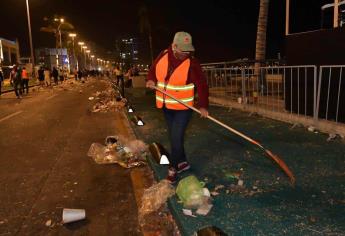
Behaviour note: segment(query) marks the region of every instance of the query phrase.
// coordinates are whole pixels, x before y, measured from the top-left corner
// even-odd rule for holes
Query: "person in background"
[[[52,76],[54,80],[55,85],[58,85],[58,81],[59,73],[57,69],[55,68],[57,67],[53,67]]]
[[[62,68],[59,68],[58,73],[59,79],[62,84],[64,80],[64,73]]]
[[[123,83],[123,73],[119,66],[116,66],[115,70],[114,70],[116,77],[117,81],[116,84],[119,85],[120,81]]]
[[[4,79],[3,73],[1,69],[0,70],[0,96],[2,92],[1,88],[2,90],[2,86]]]
[[[23,67],[21,76],[22,78],[22,94],[24,94],[25,93],[25,89],[26,89],[26,94],[28,94],[29,90],[29,79],[27,71],[25,67]]]
[[[45,78],[44,71],[43,67],[41,66],[38,71],[38,78],[40,86],[41,87],[43,87]]]
[[[14,65],[10,74],[10,81],[14,88],[15,95],[16,95],[19,100],[21,97],[22,90],[21,87],[22,82],[21,81],[21,70],[15,65]]]
[[[81,81],[83,74],[80,68],[77,73],[78,80]]]
[[[208,87],[205,75],[203,73],[200,64],[192,54],[195,50],[192,44],[192,38],[190,34],[186,32],[177,32],[174,37],[173,42],[169,48],[160,53],[151,67],[148,74],[146,86],[153,89],[156,86],[167,93],[181,100],[193,107],[195,98],[194,96],[195,88],[198,95],[198,102],[196,107],[198,107],[202,117],[208,117]],[[172,183],[176,182],[177,174],[187,170],[191,167],[186,158],[184,146],[184,134],[192,115],[192,110],[160,92],[156,90],[156,104],[157,108],[162,109],[168,128],[169,137],[171,148],[171,154],[169,159],[170,163],[167,179]]]
[[[44,71],[44,77],[45,85],[48,87],[52,86],[51,85],[51,73],[48,67],[46,67]]]

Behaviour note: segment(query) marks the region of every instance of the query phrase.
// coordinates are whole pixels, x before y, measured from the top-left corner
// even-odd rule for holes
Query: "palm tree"
[[[140,32],[143,33],[147,33],[149,40],[150,52],[151,60],[151,64],[153,61],[153,53],[152,36],[151,25],[149,17],[149,13],[147,7],[144,5],[142,5],[139,9],[138,13],[139,19],[139,24]]]
[[[264,61],[266,56],[266,39],[267,25],[267,21],[269,6],[269,0],[260,0],[260,5],[258,21],[257,32],[256,44],[256,48],[255,61],[256,59],[255,68],[255,74],[258,74],[262,61]]]

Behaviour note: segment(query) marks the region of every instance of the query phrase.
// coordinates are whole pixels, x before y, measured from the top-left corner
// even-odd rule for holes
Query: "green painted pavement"
[[[345,234],[345,143],[340,140],[328,142],[325,134],[308,132],[305,128],[298,128],[290,129],[291,125],[257,116],[249,117],[247,113],[234,110],[230,112],[226,108],[210,106],[210,114],[225,123],[257,140],[284,160],[296,176],[297,183],[295,189],[290,186],[287,178],[281,170],[256,147],[208,120],[199,118],[199,114],[194,114],[186,133],[185,142],[186,153],[193,168],[183,175],[194,174],[202,181],[206,181],[206,186],[212,192],[217,185],[225,185],[223,189],[218,190],[219,194],[213,198],[213,208],[207,216],[199,216],[195,218],[184,216],[182,212],[182,206],[174,195],[168,202],[184,235],[189,235],[201,228],[211,225],[215,225],[230,235],[308,235]],[[140,89],[127,89],[127,98],[135,108],[135,115],[141,116],[146,125],[142,127],[133,126],[138,137],[148,143],[159,142],[169,150],[169,145],[166,128],[162,112],[155,108],[154,93]],[[160,166],[151,160],[151,165],[158,179],[166,178],[166,167]],[[238,182],[232,176],[239,173],[244,181],[245,188],[238,192],[234,186]]]

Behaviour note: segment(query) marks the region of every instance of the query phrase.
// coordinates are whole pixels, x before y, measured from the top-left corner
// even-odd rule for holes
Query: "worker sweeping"
[[[198,95],[198,100],[196,105],[199,109],[201,117],[208,117],[208,87],[205,75],[203,73],[200,64],[193,54],[195,50],[192,42],[192,38],[190,34],[186,32],[177,32],[174,37],[172,44],[169,48],[161,52],[150,68],[147,79],[146,86],[153,89],[157,86],[159,88],[170,94],[189,105],[194,107],[195,97],[195,90]],[[172,183],[176,182],[177,174],[190,169],[190,165],[187,160],[184,147],[184,138],[185,132],[192,115],[192,110],[161,92],[156,90],[156,104],[157,108],[162,109],[167,125],[171,147],[171,154],[169,159],[170,163],[167,179]]]

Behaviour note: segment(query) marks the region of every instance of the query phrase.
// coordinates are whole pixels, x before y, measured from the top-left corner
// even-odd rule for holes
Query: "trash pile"
[[[182,203],[184,207],[183,212],[184,214],[189,216],[196,217],[191,210],[196,210],[196,214],[206,216],[213,206],[211,203],[211,195],[208,189],[204,187],[205,183],[198,180],[193,174],[189,176],[184,178],[178,183],[178,185],[176,189],[176,193]]]
[[[126,105],[127,101],[124,97],[123,99],[120,94],[112,89],[108,89],[106,90],[101,92],[97,91],[93,96],[89,97],[89,101],[95,100],[93,99],[97,100],[96,104],[93,105],[92,112],[103,112],[103,113],[111,111],[118,111],[122,109]]]
[[[146,164],[146,159],[148,147],[143,141],[139,140],[129,140],[122,136],[108,136],[105,141],[105,145],[98,143],[93,143],[90,147],[87,154],[90,158],[91,156],[97,164],[109,164],[116,163],[125,168],[131,168],[144,165]]]
[[[156,184],[145,190],[142,199],[141,206],[139,210],[139,215],[141,218],[146,215],[158,210],[167,200],[168,198],[172,196],[176,193],[184,207],[183,212],[184,214],[189,216],[196,217],[196,215],[194,215],[192,210],[196,210],[195,214],[204,216],[208,214],[213,206],[211,203],[211,197],[210,193],[208,189],[204,187],[205,183],[201,182],[193,175],[186,177],[179,181],[176,191],[168,180],[163,180]]]
[[[142,199],[141,206],[139,209],[139,217],[142,217],[153,212],[158,210],[167,200],[167,199],[175,194],[175,190],[168,180],[163,180],[158,183],[153,185],[149,188],[145,190]]]

